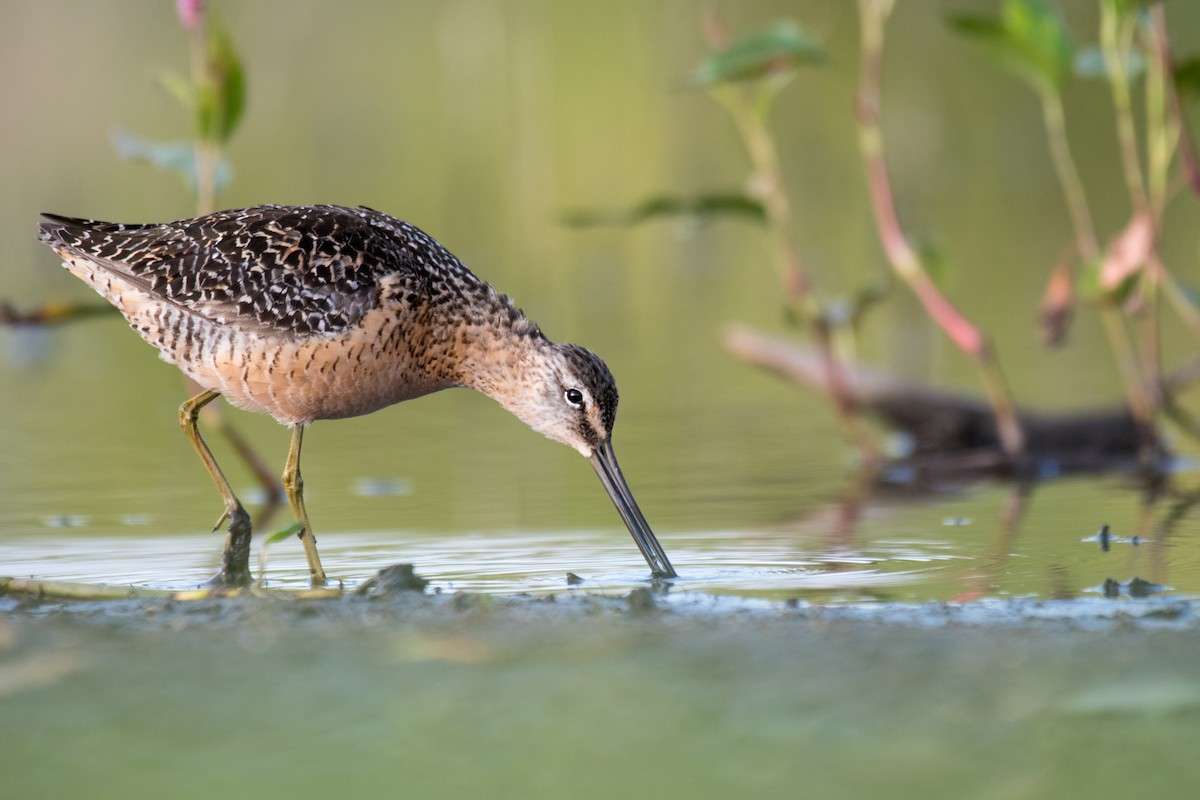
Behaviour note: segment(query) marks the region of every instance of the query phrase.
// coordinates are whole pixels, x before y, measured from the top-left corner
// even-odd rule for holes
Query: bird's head
[[[612,375],[605,363],[591,351],[573,344],[552,344],[540,349],[536,357],[523,365],[519,391],[502,400],[504,405],[536,431],[577,451],[587,458],[591,458],[598,448],[611,438],[618,402],[618,392]]]
[[[605,363],[591,351],[577,345],[543,342],[533,355],[512,366],[515,375],[510,375],[509,391],[497,392],[495,396],[506,408],[543,435],[573,448],[589,460],[656,577],[671,578],[677,575],[636,503],[616,459],[612,444],[612,433],[618,402],[618,392],[612,375]]]

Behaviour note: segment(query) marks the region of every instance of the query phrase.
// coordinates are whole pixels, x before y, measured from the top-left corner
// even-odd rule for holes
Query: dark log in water
[[[1026,459],[1019,465],[1004,456],[992,411],[983,399],[908,382],[875,369],[857,365],[846,368],[846,379],[861,410],[879,419],[888,427],[907,434],[913,442],[903,459],[931,466],[989,472],[1007,472],[1036,477],[1075,472],[1095,472],[1159,466],[1166,454],[1155,432],[1141,430],[1124,405],[1087,409],[1071,413],[1049,414],[1020,408],[1019,418],[1027,444]],[[817,350],[796,342],[739,326],[726,333],[725,346],[737,357],[819,391],[828,392],[827,374]]]

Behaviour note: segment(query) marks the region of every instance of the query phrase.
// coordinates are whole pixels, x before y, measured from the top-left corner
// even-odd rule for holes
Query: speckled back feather
[[[503,295],[498,295],[435,240],[413,225],[371,209],[330,206],[301,207],[265,205],[161,224],[118,224],[46,214],[40,229],[41,240],[63,253],[85,257],[187,310],[223,322],[238,319],[296,336],[346,331],[384,301],[386,292],[406,293],[427,303],[466,301],[492,307],[510,317],[510,324],[541,335]]]

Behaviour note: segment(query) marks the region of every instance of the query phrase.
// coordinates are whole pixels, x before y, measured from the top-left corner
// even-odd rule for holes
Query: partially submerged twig
[[[0,576],[0,595],[18,595],[39,598],[86,600],[160,599],[180,601],[189,601],[246,596],[274,597],[292,599],[333,599],[343,595],[341,586],[299,590],[238,587],[207,587],[188,590],[159,589],[129,585],[96,584],[81,582],[42,580]]]
[[[0,324],[14,326],[37,326],[58,324],[98,316],[108,316],[116,313],[116,309],[110,304],[60,302],[46,303],[30,311],[19,311],[8,302],[0,301]]]
[[[0,577],[0,594],[10,594],[71,599],[104,600],[142,598],[168,598],[174,595],[173,591],[123,585],[95,584],[76,582]]]

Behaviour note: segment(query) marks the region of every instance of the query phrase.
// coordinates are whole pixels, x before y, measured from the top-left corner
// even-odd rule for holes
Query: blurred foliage
[[[232,175],[232,169],[223,154],[224,148],[242,120],[246,105],[246,83],[244,69],[226,27],[207,9],[200,20],[189,32],[192,37],[192,69],[190,78],[170,69],[163,69],[159,75],[159,84],[192,116],[193,136],[191,142],[156,142],[122,132],[114,135],[112,143],[121,158],[144,161],[154,166],[179,173],[194,191],[210,180],[213,195],[227,185]]]
[[[824,60],[824,51],[798,24],[790,20],[781,20],[734,42],[714,53],[698,65],[692,73],[693,84],[699,87],[711,87],[718,84],[754,80],[793,69],[798,66],[818,63]]]
[[[947,258],[944,249],[935,242],[928,240],[918,240],[913,243],[919,260],[924,267],[926,273],[935,285],[944,292],[954,283],[958,276],[958,271],[954,262]]]
[[[1073,47],[1070,35],[1057,9],[1047,0],[1005,0],[1000,18],[971,15],[953,15],[948,18],[952,28],[979,43],[1004,67],[1029,82],[1040,92],[1059,92],[1072,67]]]
[[[795,327],[815,323],[832,330],[844,330],[853,329],[860,325],[867,313],[888,297],[894,284],[891,272],[881,272],[874,280],[856,289],[849,294],[829,297],[823,301],[814,318],[806,318],[801,316],[804,309],[788,305],[784,307],[784,318],[787,323]]]
[[[1193,56],[1189,58],[1176,61],[1173,66],[1173,77],[1179,94],[1194,98],[1200,95],[1200,57]]]
[[[1084,300],[1097,305],[1109,305],[1120,306],[1131,297],[1138,283],[1138,274],[1125,275],[1114,285],[1109,285],[1104,278],[1103,263],[1098,260],[1082,265],[1077,283],[1078,296]]]
[[[1121,16],[1124,16],[1134,12],[1140,11],[1158,0],[1100,0],[1101,4]]]
[[[160,83],[179,103],[193,115],[195,139],[223,144],[229,140],[243,116],[246,100],[245,77],[243,68],[227,30],[215,15],[207,13],[206,24],[192,31],[196,50],[192,76],[188,78],[173,70],[164,69],[159,76]]]
[[[143,139],[119,130],[112,135],[112,146],[119,158],[147,163],[157,168],[175,172],[181,175],[192,189],[197,186],[199,166],[195,146],[190,142],[160,142]],[[232,177],[232,168],[226,159],[218,158],[214,170],[217,191],[226,187]]]
[[[198,139],[225,144],[233,134],[244,113],[246,97],[244,71],[226,29],[214,15],[209,13],[205,30],[204,66],[195,80],[193,105],[196,119],[196,134]]]
[[[265,538],[260,544],[259,561],[259,575],[257,581],[259,586],[263,586],[269,560],[269,551],[271,546],[295,536],[299,536],[304,527],[302,523],[298,521],[280,530],[275,532]]]
[[[703,222],[715,216],[739,217],[757,222],[764,222],[765,213],[761,203],[740,193],[716,193],[697,197],[657,196],[645,200],[627,209],[614,211],[578,210],[566,213],[561,218],[562,223],[574,227],[605,226],[629,226],[666,217],[680,217],[690,221]]]
[[[754,93],[752,107],[759,124],[764,120],[777,94],[797,66],[816,64],[824,60],[824,51],[809,34],[794,21],[782,19],[720,48],[692,70],[692,87],[709,89],[737,118],[743,107],[726,92],[748,89]],[[713,193],[692,197],[658,195],[647,198],[626,209],[613,211],[579,210],[563,215],[562,222],[568,226],[629,225],[665,218],[674,218],[702,222],[720,216],[770,223],[768,211],[763,201],[750,193],[733,191]],[[718,19],[714,26],[720,28],[719,36],[725,37],[723,24]]]
[[[1074,60],[1074,73],[1082,77],[1108,79],[1108,69],[1102,50],[1095,45],[1080,49]],[[1142,77],[1146,69],[1146,57],[1139,51],[1130,51],[1123,54],[1123,62],[1126,75],[1131,82]]]

